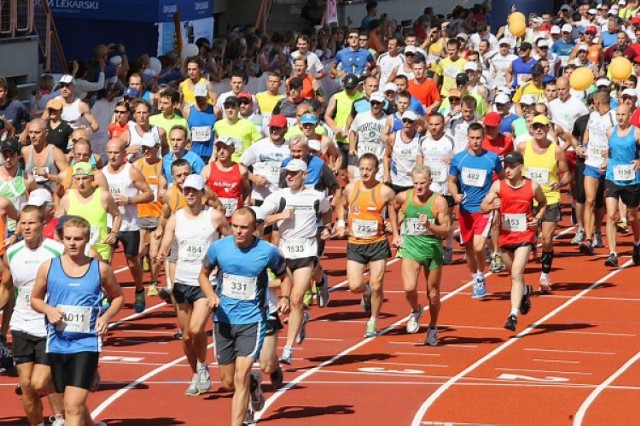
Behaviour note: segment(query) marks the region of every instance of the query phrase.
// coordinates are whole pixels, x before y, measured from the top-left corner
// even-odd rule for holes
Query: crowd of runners
[[[167,68],[156,76],[145,57],[129,65],[124,45],[96,47],[96,81],[85,66],[74,62],[73,75],[63,75],[55,85],[46,77],[31,109],[10,97],[11,86],[0,77],[2,137],[0,144],[0,230],[4,236],[0,306],[3,310],[0,346],[5,368],[16,367],[19,379],[17,390],[30,425],[45,424],[42,397],[48,396],[54,425],[93,425],[86,401],[99,382],[98,357],[110,321],[124,307],[124,294],[109,264],[120,245],[136,289],[132,301],[134,313],[144,313],[148,299],[158,297],[174,308],[185,355],[193,371],[185,396],[198,396],[212,389],[207,328],[212,317],[215,360],[223,388],[234,390],[231,406],[232,424],[250,423],[265,401],[261,388],[263,374],[278,388],[286,381],[281,365],[292,365],[294,349],[304,341],[314,302],[322,309],[331,309],[329,284],[322,263],[325,241],[347,238],[345,258],[348,284],[369,316],[363,337],[376,338],[383,303],[385,266],[392,255],[401,258],[402,281],[409,312],[406,333],[418,333],[424,312],[429,314],[425,345],[437,347],[442,273],[452,262],[466,262],[472,281],[472,299],[486,297],[485,272],[508,272],[513,283],[504,328],[514,332],[530,309],[533,292],[553,293],[554,235],[562,214],[562,192],[569,192],[576,250],[588,257],[607,244],[606,267],[618,267],[617,235],[632,230],[632,262],[640,265],[640,226],[636,212],[640,201],[640,113],[636,72],[623,81],[614,80],[607,67],[611,60],[621,55],[640,66],[640,9],[636,0],[615,3],[563,5],[559,11],[529,16],[525,35],[517,37],[491,19],[489,4],[457,9],[446,19],[427,8],[410,29],[400,28],[369,1],[361,29],[317,28],[294,35],[259,37],[252,26],[231,33],[226,40],[242,60],[230,62],[218,44],[199,40],[200,54],[183,59],[162,58]],[[583,92],[571,87],[571,73],[584,67],[592,72],[595,83]],[[247,78],[262,71],[267,90],[255,93],[246,90]],[[541,271],[537,285],[525,284],[523,277],[527,264]],[[215,81],[227,77],[232,90],[217,94]],[[286,317],[285,344],[279,352],[277,339]],[[340,88],[333,94],[323,89],[329,79]],[[419,290],[422,274],[426,283],[426,299]],[[465,254],[454,255],[457,238]],[[8,340],[14,360],[7,363]]]

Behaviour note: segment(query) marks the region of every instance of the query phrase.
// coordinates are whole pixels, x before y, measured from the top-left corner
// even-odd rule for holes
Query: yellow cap
[[[93,174],[93,168],[89,163],[85,162],[79,162],[75,164],[74,164],[72,169],[73,171],[73,175],[87,175],[92,176]]]
[[[538,115],[536,116],[535,116],[532,122],[532,124],[541,124],[546,126],[549,125],[549,119],[544,115]]]

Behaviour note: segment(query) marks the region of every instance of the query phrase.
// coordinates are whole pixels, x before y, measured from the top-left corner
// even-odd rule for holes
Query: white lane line
[[[447,365],[438,364],[412,363],[393,362],[381,361],[365,361],[362,363],[366,364],[381,365],[391,365],[404,366],[427,367],[446,368],[449,366]]]
[[[602,392],[605,389],[616,379],[621,375],[634,363],[640,358],[640,352],[638,352],[604,381],[596,387],[580,406],[574,418],[573,425],[578,426],[582,424],[586,412],[595,400]]]
[[[616,355],[612,352],[602,352],[586,351],[570,350],[554,349],[532,348],[525,348],[525,351],[544,352],[570,353],[578,354],[599,355]]]
[[[419,353],[401,352],[397,352],[394,354],[399,355],[420,356],[441,356],[441,354],[437,353]]]
[[[525,369],[511,368],[505,367],[503,368],[495,368],[496,370],[501,371],[511,371],[509,372],[516,371],[528,372],[549,373],[565,374],[584,375],[593,375],[589,372],[569,371],[565,370],[560,371],[556,370],[531,369]]]
[[[620,268],[610,272],[576,295],[555,309],[550,312],[518,334],[496,348],[454,376],[430,395],[420,407],[416,413],[412,422],[412,426],[416,426],[420,425],[428,410],[443,393],[462,378],[474,370],[518,341],[522,337],[530,333],[543,323],[571,305],[593,289],[620,272],[633,263],[631,259],[623,264]]]
[[[168,353],[166,352],[145,351],[129,350],[120,350],[104,349],[103,348],[102,353],[117,353],[134,354],[138,354],[159,355],[168,355]]]
[[[549,359],[545,359],[533,358],[533,361],[538,362],[558,363],[571,364],[580,364],[580,361],[570,360],[561,360]]]
[[[600,332],[582,331],[564,331],[560,330],[562,331],[554,331],[554,333],[561,334],[570,334],[593,335],[612,336],[615,337],[637,337],[637,334],[619,333]]]

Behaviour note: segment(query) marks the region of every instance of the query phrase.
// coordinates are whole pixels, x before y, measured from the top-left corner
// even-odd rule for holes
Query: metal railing
[[[0,0],[0,36],[7,38],[31,34],[33,30],[34,16],[34,0]]]

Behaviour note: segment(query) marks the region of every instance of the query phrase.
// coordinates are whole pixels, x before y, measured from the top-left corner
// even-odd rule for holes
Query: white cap
[[[637,99],[638,95],[635,89],[629,88],[627,88],[623,90],[621,94],[623,96],[628,95],[626,96],[636,97]]]
[[[506,104],[510,102],[511,101],[510,97],[507,94],[503,93],[499,93],[495,98],[495,103],[498,104]]]
[[[561,30],[559,26],[555,25],[553,25],[550,29],[550,33],[553,34],[560,34]]]
[[[207,97],[208,95],[208,91],[207,84],[203,82],[198,82],[194,87],[193,92],[195,97]]]
[[[62,76],[59,82],[59,83],[68,84],[75,84],[75,82],[73,76],[66,74]]]
[[[417,50],[416,46],[412,45],[407,45],[409,46],[405,46],[404,51],[405,55],[407,53],[413,53],[413,54],[417,53]]]
[[[306,172],[307,170],[307,164],[305,161],[298,159],[292,159],[284,168],[284,170],[297,172],[300,171]]]
[[[514,42],[515,40],[511,38],[506,37],[502,37],[498,42],[498,46],[502,45],[503,44],[508,44],[512,49],[515,45]]]
[[[384,93],[380,92],[375,92],[371,94],[370,97],[369,101],[372,102],[377,102],[384,103],[385,99]]]
[[[499,86],[496,90],[498,94],[503,93],[509,95],[512,93],[512,89],[510,87],[506,86]]]
[[[427,52],[423,49],[419,47],[416,48],[416,53],[422,54],[424,58],[427,58],[428,56]]]
[[[540,47],[550,47],[551,45],[550,41],[546,39],[542,38],[544,39],[540,39],[537,43],[537,46]]]
[[[115,55],[109,59],[109,63],[111,66],[118,67],[122,65],[123,60],[122,56],[118,55]]]
[[[391,82],[392,83],[387,83],[384,85],[383,92],[391,91],[396,92],[398,91],[398,88],[396,84]]]
[[[242,146],[242,142],[240,138],[230,136],[226,136],[222,135],[224,136],[219,136],[215,143],[221,143],[227,146],[232,146],[237,150],[239,149],[238,148]]]
[[[535,17],[531,19],[531,22],[534,22],[540,24],[544,21],[543,20],[541,17]]]
[[[478,71],[478,65],[477,63],[472,61],[469,61],[465,63],[464,67],[464,71],[472,70],[474,71]]]
[[[616,15],[618,13],[619,9],[617,5],[614,5],[610,7],[608,14],[612,15]]]
[[[622,6],[626,5],[626,1],[624,0],[619,0],[618,3],[618,5]]]
[[[418,114],[415,112],[411,110],[406,110],[402,115],[401,117],[404,121],[404,119],[408,119],[414,121],[416,121],[418,118]]]
[[[611,85],[611,81],[605,78],[601,78],[596,81],[596,87],[601,86],[605,86],[609,87]]]
[[[530,94],[526,94],[521,97],[520,104],[529,105],[535,105],[536,103],[536,98],[535,96]]]
[[[573,29],[572,25],[568,24],[564,24],[561,28],[561,31],[564,32],[572,32],[573,30]]]
[[[47,190],[42,188],[38,188],[33,191],[29,194],[29,198],[26,205],[30,205],[40,207],[44,206],[46,204],[52,204],[53,202],[51,193]]]
[[[147,133],[142,136],[141,145],[147,147],[152,148],[160,144],[159,135],[158,136],[156,132],[151,132]]]
[[[322,150],[320,141],[317,139],[311,139],[309,140],[308,141],[308,146],[310,150],[318,151],[319,152]]]
[[[590,9],[589,8],[588,13],[592,15],[596,15],[597,14],[597,10],[595,9]]]
[[[578,46],[577,51],[582,51],[580,50],[588,51],[588,45],[585,43],[580,43]]]
[[[183,184],[182,185],[183,188],[192,188],[198,190],[196,191],[201,191],[205,188],[205,183],[202,177],[198,174],[192,174],[188,176],[187,176]]]
[[[461,39],[466,40],[468,39],[468,35],[465,33],[458,33],[455,38],[457,39],[459,38],[463,38]]]
[[[596,5],[596,9],[601,9],[602,7],[602,3],[601,5],[600,3]]]

